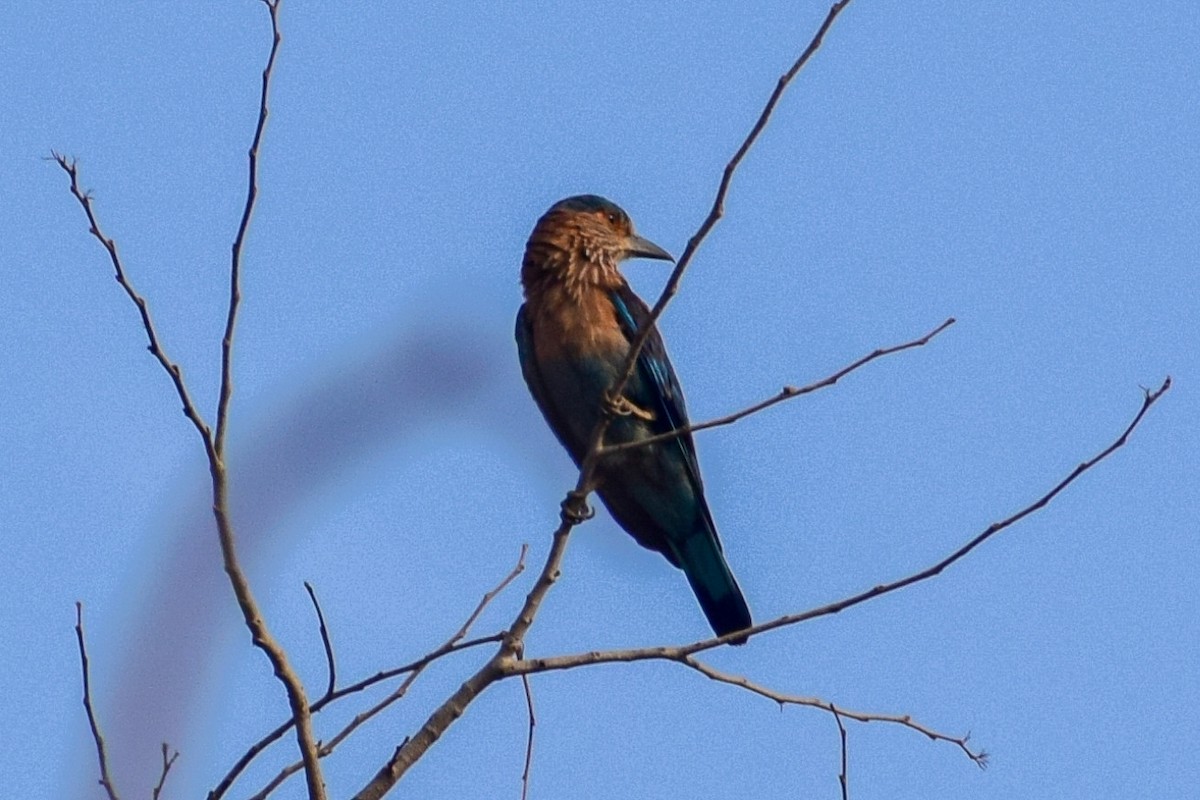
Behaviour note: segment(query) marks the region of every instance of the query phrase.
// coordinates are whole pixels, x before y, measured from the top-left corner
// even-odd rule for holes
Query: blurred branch
[[[638,448],[698,431],[730,425],[746,417],[757,413],[787,400],[804,395],[835,384],[843,377],[876,359],[905,350],[923,346],[955,322],[955,318],[949,318],[923,337],[895,346],[877,349],[825,378],[802,387],[786,386],[778,393],[772,397],[728,415],[701,423],[681,427],[675,430],[638,440],[602,446],[601,451],[602,455]]]
[[[152,791],[152,800],[159,800],[161,793],[170,770],[179,756],[179,752],[177,751],[169,755],[169,746],[167,742],[163,742],[161,750],[162,759],[162,763],[159,780]]]
[[[575,488],[568,493],[562,504],[561,522],[553,535],[552,544],[541,572],[499,649],[489,661],[467,680],[437,709],[430,715],[417,733],[403,741],[388,760],[355,796],[353,800],[379,800],[453,723],[479,694],[496,681],[516,673],[513,669],[523,654],[524,637],[533,624],[540,605],[560,574],[560,568],[571,530],[592,515],[586,501],[591,489],[605,433],[612,419],[611,411],[605,408],[592,436]],[[633,372],[637,357],[656,321],[674,294],[697,248],[723,214],[724,200],[734,173],[765,127],[785,90],[795,76],[819,48],[827,31],[850,0],[839,0],[830,9],[824,21],[805,49],[789,70],[782,75],[750,132],[725,167],[711,210],[689,242],[645,324],[632,344],[622,373],[610,390],[610,396],[620,397]]]
[[[512,674],[529,674],[593,664],[650,660],[668,660],[683,663],[693,654],[714,648],[744,636],[749,637],[779,628],[838,613],[854,606],[936,576],[996,534],[1045,506],[1078,478],[1124,445],[1153,405],[1172,386],[1169,375],[1157,390],[1145,390],[1142,405],[1132,420],[1116,439],[1096,455],[1080,464],[1044,495],[1002,521],[994,523],[945,558],[930,567],[887,584],[882,584],[835,602],[799,613],[783,616],[738,632],[683,645],[607,651],[595,651],[562,656],[524,660],[509,665]]]
[[[106,745],[93,706],[90,685],[90,672],[84,634],[82,614],[82,602],[76,601],[77,620],[75,629],[81,664],[83,691],[83,701],[99,763],[100,776],[99,783],[104,788],[109,800],[119,800],[109,769]]]

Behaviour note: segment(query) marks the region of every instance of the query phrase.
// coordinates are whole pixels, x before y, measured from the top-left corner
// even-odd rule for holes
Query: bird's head
[[[594,195],[579,195],[556,202],[538,221],[527,243],[522,272],[522,281],[528,287],[531,283],[552,280],[564,281],[569,285],[619,285],[622,280],[617,270],[620,261],[631,258],[647,258],[675,261],[666,250],[637,234],[629,217],[620,207],[605,198]]]

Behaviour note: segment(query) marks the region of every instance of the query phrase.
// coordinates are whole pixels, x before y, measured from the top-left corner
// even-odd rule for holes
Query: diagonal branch
[[[183,406],[183,413],[195,428],[201,437],[210,461],[216,457],[211,431],[191,397],[179,365],[170,359],[163,347],[146,300],[134,287],[129,279],[115,242],[103,232],[93,208],[91,192],[81,189],[78,176],[78,161],[52,150],[51,157],[69,177],[71,193],[82,207],[89,224],[89,233],[98,240],[107,252],[118,283],[138,310],[149,344],[148,349],[171,379],[177,395]]]
[[[110,774],[107,756],[107,748],[93,706],[90,687],[90,673],[83,626],[82,602],[76,601],[77,620],[75,629],[81,664],[83,691],[83,701],[98,758],[100,773],[99,784],[104,787],[109,800],[118,800],[118,796]]]
[[[699,431],[729,425],[785,401],[834,385],[842,378],[876,359],[905,350],[923,346],[955,322],[955,318],[949,318],[936,328],[919,338],[896,346],[877,349],[825,378],[802,387],[786,386],[777,394],[767,399],[728,415],[701,423],[681,427],[675,430],[638,440],[603,446],[601,450],[602,455],[638,448]]]
[[[682,661],[693,654],[714,648],[733,640],[835,614],[873,599],[934,577],[992,537],[1045,506],[1082,475],[1123,446],[1151,408],[1172,385],[1169,375],[1157,390],[1145,390],[1142,405],[1132,420],[1117,438],[1093,457],[1081,463],[1041,497],[1005,519],[991,525],[942,560],[925,569],[889,583],[879,585],[835,602],[799,613],[783,616],[738,632],[685,645],[593,652],[517,661],[508,666],[512,674],[529,674],[593,664],[650,660]]]
[[[623,367],[617,379],[609,389],[609,397],[621,397],[635,370],[637,359],[649,336],[668,304],[677,292],[683,277],[700,245],[724,214],[724,203],[735,172],[768,123],[777,105],[790,83],[821,46],[825,35],[850,0],[838,0],[830,8],[824,20],[807,46],[790,68],[778,80],[776,86],[749,133],[724,169],[711,209],[697,231],[690,239],[649,315],[632,342]],[[592,434],[591,447],[592,452],[580,472],[588,473],[590,465],[594,470],[595,454],[599,449],[613,416],[605,410]],[[581,475],[581,484],[585,484]]]

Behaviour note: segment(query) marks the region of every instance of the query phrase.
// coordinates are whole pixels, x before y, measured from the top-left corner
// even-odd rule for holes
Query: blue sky
[[[1123,449],[1044,509],[932,581],[844,613],[710,655],[711,663],[775,688],[877,713],[902,713],[989,750],[994,764],[982,773],[953,748],[891,725],[849,725],[852,797],[1185,797],[1198,782],[1200,618],[1197,583],[1200,254],[1200,14],[1193,3],[913,4],[858,2],[846,11],[735,178],[724,219],[700,252],[661,326],[696,420],[722,414],[924,332],[951,315],[960,322],[928,347],[874,364],[833,388],[698,439],[708,493],[732,565],[758,619],[812,607],[922,568],[1034,499],[1114,438],[1167,373],[1176,384]],[[561,196],[592,191],[622,204],[645,235],[677,254],[707,211],[723,165],[828,8],[822,3],[751,3],[741,7],[515,4],[344,7],[293,1],[282,9],[283,38],[246,265],[230,457],[242,550],[269,622],[317,694],[325,665],[302,580],[320,592],[345,683],[417,657],[446,639],[528,543],[540,563],[574,472],[524,391],[511,336],[522,245],[539,213]],[[53,147],[79,158],[83,180],[205,412],[215,405],[228,252],[244,194],[245,159],[270,28],[258,2],[17,4],[0,39],[0,154],[6,189],[0,409],[8,457],[0,461],[0,583],[10,795],[98,797],[72,630],[75,599],[85,601],[97,702],[125,797],[149,795],[163,738],[182,752],[167,795],[202,796],[256,736],[286,714],[285,697],[245,635],[220,571],[200,447],[57,167],[43,160]],[[837,728],[827,714],[776,705],[665,663],[539,675],[532,797],[839,797]],[[697,640],[708,631],[681,575],[631,541],[602,513],[574,535],[564,572],[527,643],[536,655]],[[525,743],[524,697],[515,682],[492,688],[406,778],[406,797],[518,798]],[[403,702],[326,762],[333,797],[349,795],[481,658],[465,653],[429,671]],[[480,634],[500,629],[533,579],[528,572],[479,622]],[[280,743],[231,796],[252,795],[295,751]],[[654,297],[667,273],[662,264],[636,261],[625,270],[643,296]],[[326,738],[362,706],[348,701],[317,720]]]

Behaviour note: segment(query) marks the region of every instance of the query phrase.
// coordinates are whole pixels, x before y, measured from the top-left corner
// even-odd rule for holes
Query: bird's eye
[[[619,215],[615,212],[610,212],[607,216],[608,221],[614,226],[618,225],[619,219]]]

